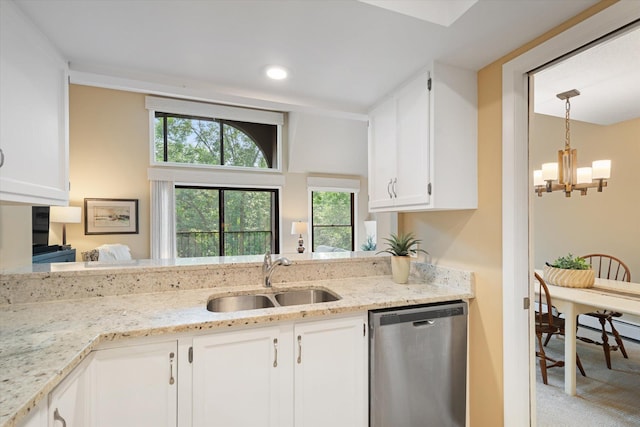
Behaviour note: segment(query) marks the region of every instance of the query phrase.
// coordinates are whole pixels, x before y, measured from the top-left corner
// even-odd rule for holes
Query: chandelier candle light
[[[586,195],[588,188],[597,188],[597,192],[602,192],[602,188],[607,186],[606,180],[610,178],[611,160],[598,160],[593,162],[591,167],[577,167],[577,150],[570,147],[570,98],[581,94],[578,90],[574,89],[557,95],[558,99],[565,100],[565,145],[564,150],[558,150],[558,163],[544,163],[541,170],[534,170],[534,189],[540,198],[544,192],[549,193],[553,191],[564,191],[566,197],[570,197],[572,191],[579,190],[582,195]]]

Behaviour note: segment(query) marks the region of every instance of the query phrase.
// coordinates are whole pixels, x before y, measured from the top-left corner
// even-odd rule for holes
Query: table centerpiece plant
[[[392,255],[391,260],[392,277],[393,281],[399,284],[407,284],[410,271],[410,256],[420,252],[428,254],[428,252],[417,247],[422,241],[415,238],[412,233],[402,234],[397,234],[391,233],[390,238],[384,238],[388,249],[380,250],[377,254],[386,252]]]
[[[579,288],[588,288],[593,286],[595,281],[595,275],[590,264],[586,262],[583,258],[575,257],[570,253],[566,256],[559,257],[552,263],[545,263],[543,274],[546,282],[553,285],[566,287]]]

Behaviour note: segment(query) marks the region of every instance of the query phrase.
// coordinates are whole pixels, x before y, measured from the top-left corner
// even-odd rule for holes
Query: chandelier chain
[[[569,98],[566,99],[565,110],[565,149],[571,148],[570,147],[570,103]]]

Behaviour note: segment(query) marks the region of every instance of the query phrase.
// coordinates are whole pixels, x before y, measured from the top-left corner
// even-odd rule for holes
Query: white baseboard
[[[622,319],[614,319],[615,326],[621,336],[635,340],[640,342],[640,324],[624,320],[624,315]],[[585,315],[581,315],[579,318],[579,325],[598,330],[602,330],[600,324],[597,318]],[[610,333],[610,328],[608,327],[605,329]]]

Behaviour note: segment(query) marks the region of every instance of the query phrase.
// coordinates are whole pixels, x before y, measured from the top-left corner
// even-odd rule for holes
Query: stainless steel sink
[[[207,310],[214,312],[229,312],[254,309],[274,307],[274,303],[268,296],[257,294],[255,295],[238,295],[217,297],[209,300],[207,304]]]
[[[213,312],[230,312],[282,306],[286,306],[318,303],[336,301],[341,299],[338,295],[323,289],[291,289],[293,290],[282,291],[266,294],[261,293],[225,296],[213,297],[208,300],[207,305],[207,310]]]
[[[336,301],[340,299],[338,296],[326,290],[320,289],[305,289],[301,290],[294,290],[282,292],[275,294],[275,298],[278,304],[282,306],[298,305],[303,304],[311,304],[325,302]]]

